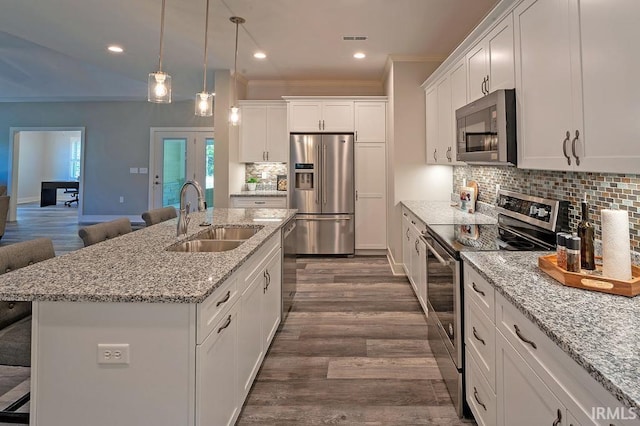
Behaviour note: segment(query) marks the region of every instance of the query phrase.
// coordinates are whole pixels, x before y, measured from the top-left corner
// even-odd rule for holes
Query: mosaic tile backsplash
[[[257,190],[276,190],[277,180],[277,175],[288,175],[287,163],[260,163],[246,163],[245,170],[246,179],[253,177],[258,178],[258,183],[256,187]],[[263,171],[267,173],[267,177],[263,179],[262,175]]]
[[[572,230],[577,231],[577,225],[581,218],[580,202],[586,192],[589,205],[589,216],[595,227],[596,239],[601,239],[601,210],[609,208],[627,210],[629,214],[631,247],[633,251],[640,252],[640,175],[628,174],[607,174],[603,173],[532,170],[506,167],[464,166],[456,166],[454,170],[454,193],[463,183],[464,179],[477,181],[479,189],[479,200],[491,204],[495,204],[497,183],[503,189],[547,198],[570,201],[569,217]]]

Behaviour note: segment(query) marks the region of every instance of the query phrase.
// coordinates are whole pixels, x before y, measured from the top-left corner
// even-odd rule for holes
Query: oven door
[[[436,241],[431,236],[425,236],[425,240],[427,247],[427,299],[431,310],[428,316],[433,316],[439,330],[440,335],[445,336],[444,344],[451,358],[459,370],[463,368],[463,362],[462,355],[463,345],[461,328],[462,324],[461,317],[462,313],[461,306],[461,290],[459,262],[452,256]]]

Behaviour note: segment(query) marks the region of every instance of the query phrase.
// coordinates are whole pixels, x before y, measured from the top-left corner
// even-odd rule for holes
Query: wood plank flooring
[[[274,340],[238,420],[237,425],[472,425],[476,423],[460,421],[457,417],[427,341],[426,320],[406,277],[393,276],[385,257],[357,257],[353,258],[298,258],[298,287],[292,310]]]

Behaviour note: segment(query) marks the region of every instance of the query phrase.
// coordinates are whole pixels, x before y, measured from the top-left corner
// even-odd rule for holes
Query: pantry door
[[[205,192],[205,198],[208,207],[213,207],[213,198],[214,144],[213,129],[200,129],[200,128],[171,129],[153,128],[151,132],[151,138],[149,208],[158,208],[168,206],[180,207],[180,189],[186,180],[194,180],[198,182]],[[188,188],[186,201],[191,203],[192,210],[197,208],[197,197],[194,188]]]

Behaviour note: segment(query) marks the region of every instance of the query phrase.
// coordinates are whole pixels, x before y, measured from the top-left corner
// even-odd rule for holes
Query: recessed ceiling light
[[[354,54],[353,57],[357,59],[362,59],[366,57],[365,53],[361,52],[358,52]]]
[[[257,59],[264,59],[266,58],[266,54],[263,52],[257,52],[252,56]]]
[[[121,53],[125,50],[121,47],[116,45],[110,45],[109,47],[108,45],[108,50],[113,53]]]

